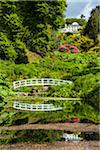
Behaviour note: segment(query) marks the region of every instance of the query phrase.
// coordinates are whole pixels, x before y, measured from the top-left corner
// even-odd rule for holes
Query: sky
[[[75,17],[79,18],[81,15],[82,13],[85,17],[87,21],[90,15],[91,10],[97,6],[95,5],[100,5],[100,0],[67,0],[67,8],[65,12],[65,18],[71,18]]]

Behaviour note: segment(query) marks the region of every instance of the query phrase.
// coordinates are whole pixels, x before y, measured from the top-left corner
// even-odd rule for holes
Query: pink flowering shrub
[[[75,46],[68,44],[63,44],[65,45],[61,45],[59,48],[59,51],[63,52],[72,53],[79,53],[79,49]]]

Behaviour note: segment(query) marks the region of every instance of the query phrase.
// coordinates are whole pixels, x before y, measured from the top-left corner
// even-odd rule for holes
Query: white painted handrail
[[[36,79],[38,78],[34,79],[29,79],[18,81],[14,81],[13,84],[14,89],[25,86],[41,85],[54,85],[67,84],[72,84],[72,82],[67,80],[56,79],[48,78],[44,78]]]
[[[53,104],[30,104],[24,103],[14,102],[13,107],[13,108],[21,110],[25,110],[29,111],[27,110],[34,111],[55,111],[63,109],[61,107],[57,108],[54,108]]]

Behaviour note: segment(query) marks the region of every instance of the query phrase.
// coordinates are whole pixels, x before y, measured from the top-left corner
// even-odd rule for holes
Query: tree
[[[60,1],[56,0],[55,1],[51,0],[53,1],[35,1],[25,2],[23,6],[23,2],[18,3],[21,11],[20,10],[20,15],[24,18],[23,21],[24,26],[26,26],[26,24],[31,32],[31,38],[29,43],[31,50],[36,52],[43,56],[48,52],[53,51],[51,50],[55,48],[55,42],[57,42],[53,39],[55,38],[59,44],[58,39],[56,31],[61,27],[64,21],[64,10],[66,6],[66,1],[64,0]]]
[[[77,22],[79,25],[84,26],[86,25],[86,21],[84,17],[83,19],[83,15],[81,18],[67,18],[66,20],[66,24],[69,25],[73,23],[73,22]]]
[[[84,30],[84,35],[88,35],[91,39],[93,39],[95,43],[99,43],[99,40],[100,26],[99,22],[100,18],[100,6],[96,6],[96,8],[91,11],[91,15],[88,21],[85,29]]]
[[[82,19],[84,19],[85,17],[82,13],[80,17]]]
[[[6,60],[14,61],[17,57],[17,54],[12,44],[12,43],[8,38],[6,33],[4,33],[0,32],[0,58]]]
[[[26,37],[25,38],[25,33],[23,32],[25,32],[27,28],[23,27],[22,23],[22,19],[17,13],[17,7],[15,3],[13,2],[0,2],[1,6],[1,22],[0,26],[1,32],[1,47],[0,51],[1,53],[0,58],[2,59],[6,59],[11,61],[15,61],[16,63],[16,60],[20,60],[18,61],[21,62],[26,62],[26,60],[24,61],[24,60],[26,57],[26,43],[24,43],[24,41]],[[22,61],[22,55],[24,59]],[[21,42],[18,42],[19,41]],[[22,44],[19,44],[20,43]]]
[[[4,1],[0,2],[0,12],[1,10],[0,17],[1,21],[0,28],[1,31],[6,33],[8,38],[11,42],[18,55],[17,59],[17,63],[19,62],[23,62],[22,59],[22,54],[23,56],[23,61],[25,56],[26,59],[26,49],[36,52],[43,56],[46,55],[47,52],[49,52],[55,48],[55,38],[59,44],[57,37],[58,38],[57,34],[57,30],[61,27],[64,21],[64,11],[66,7],[66,0],[58,1],[60,0],[42,1],[26,1],[23,3],[24,2],[17,0],[19,1],[8,1],[10,2]],[[19,47],[19,42],[20,44],[21,50]],[[22,46],[23,44],[23,48]]]

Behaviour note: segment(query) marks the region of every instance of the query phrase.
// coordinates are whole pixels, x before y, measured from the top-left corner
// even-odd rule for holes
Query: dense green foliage
[[[67,25],[74,23],[72,22],[76,22],[81,26],[85,26],[87,22],[86,21],[86,20],[82,18],[78,19],[80,18],[67,18],[65,22],[66,22]]]
[[[42,122],[40,123],[55,122],[63,121],[68,117],[78,117],[82,119],[87,119],[94,122],[98,122],[99,119],[98,116],[99,107],[98,109],[99,100],[98,96],[99,86],[99,71],[98,54],[76,54],[78,55],[72,54],[64,54],[59,52],[55,52],[55,54],[48,55],[48,56],[44,58],[40,58],[36,63],[36,61],[31,64],[24,64],[16,65],[13,63],[5,61],[1,61],[0,66],[1,78],[0,82],[1,94],[4,98],[3,102],[1,103],[1,107],[3,107],[3,111],[1,111],[1,117],[0,121],[1,125],[7,124],[11,125],[12,124],[16,124],[18,120],[22,118],[23,119],[28,117],[27,123]],[[42,95],[42,96],[59,97],[80,97],[82,98],[82,102],[81,104],[77,102],[76,103],[70,102],[58,101],[47,101],[50,103],[52,102],[55,106],[59,106],[65,108],[61,111],[55,112],[50,113],[44,112],[29,113],[31,112],[18,113],[14,112],[12,108],[14,98],[12,99],[8,98],[8,96],[12,96],[16,97],[12,89],[12,82],[15,80],[19,80],[27,78],[48,78],[46,77],[53,78],[58,78],[65,79],[73,81],[73,85],[53,86],[49,86],[49,91]],[[44,101],[40,99],[35,100],[33,99],[27,98],[27,103],[44,103]],[[18,89],[18,91],[24,91],[29,92],[35,87],[31,87],[25,88],[25,87],[21,89]],[[20,100],[24,102],[26,100],[22,100],[20,96]],[[8,113],[8,111],[12,111],[13,112]],[[39,88],[41,87],[36,87]]]
[[[20,2],[15,1],[7,2],[1,1],[0,4],[0,32],[0,58],[2,59],[15,61],[17,63],[26,63],[28,62],[27,57],[27,51],[30,50],[34,52],[36,52],[43,56],[47,53],[46,52],[54,50],[57,46],[57,44],[55,45],[59,39],[58,35],[57,34],[57,30],[60,28],[64,21],[64,10],[66,6],[66,1],[64,0],[60,1],[56,0],[54,1],[28,1]]]
[[[100,42],[99,38],[100,30],[100,22],[99,24],[100,16],[100,6],[96,6],[96,8],[91,11],[91,15],[86,26],[85,31],[84,29],[84,34],[87,35],[95,41],[95,43],[99,43]]]
[[[91,39],[85,36],[78,34],[72,34],[68,36],[66,36],[66,33],[63,38],[64,39],[63,42],[65,44],[70,44],[78,47],[81,52],[88,52],[90,48],[93,48],[94,44],[94,43],[93,39]]]

